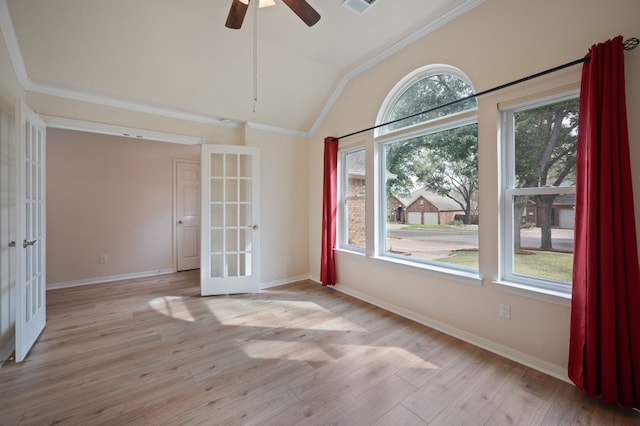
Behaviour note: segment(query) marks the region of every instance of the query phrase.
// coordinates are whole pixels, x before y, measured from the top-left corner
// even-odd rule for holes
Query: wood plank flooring
[[[614,407],[584,396],[573,386],[317,284],[300,282],[248,295],[199,298],[198,271],[98,285],[48,291],[48,325],[23,364],[6,363],[0,370],[0,425],[70,424],[75,425],[415,425],[640,425],[640,412]]]

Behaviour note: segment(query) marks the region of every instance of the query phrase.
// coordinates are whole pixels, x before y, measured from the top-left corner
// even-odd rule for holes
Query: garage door
[[[407,219],[409,224],[421,224],[438,225],[438,213],[432,212],[408,212]]]
[[[435,225],[439,224],[438,223],[438,213],[432,212],[425,212],[424,215],[424,224]]]
[[[559,212],[559,227],[563,229],[574,229],[575,213],[574,209],[560,209]]]
[[[407,221],[408,219],[408,224],[420,224],[422,223],[421,216],[421,212],[408,212]]]

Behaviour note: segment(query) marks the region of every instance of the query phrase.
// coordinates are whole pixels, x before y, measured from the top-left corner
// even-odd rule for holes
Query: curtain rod
[[[363,133],[385,126],[422,115],[431,112],[484,95],[515,85],[558,71],[590,60],[589,56],[584,57],[549,69],[494,87],[444,104],[404,117],[380,124],[335,138],[338,140]],[[629,51],[634,50],[638,45],[640,41],[638,38],[628,38],[623,44],[624,50]]]

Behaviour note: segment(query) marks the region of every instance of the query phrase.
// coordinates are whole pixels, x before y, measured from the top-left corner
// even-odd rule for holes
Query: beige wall
[[[428,64],[441,63],[458,67],[469,76],[478,92],[584,56],[590,46],[621,34],[627,37],[637,36],[640,5],[636,0],[620,0],[609,2],[594,0],[537,1],[487,0],[484,4],[388,59],[350,82],[314,138],[309,151],[310,273],[316,280],[319,274],[322,183],[323,136],[337,136],[371,126],[385,97],[398,81],[413,70]],[[482,98],[479,108],[480,205],[482,220],[479,238],[482,286],[477,286],[434,274],[395,266],[375,259],[342,253],[337,254],[338,288],[423,322],[428,323],[560,377],[565,377],[568,347],[569,307],[502,291],[490,282],[498,276],[498,163],[497,104],[580,81],[580,66],[569,70]],[[628,117],[637,117],[640,113],[640,52],[626,53]],[[631,152],[636,196],[636,220],[640,222],[640,121],[630,119]],[[340,141],[342,145],[366,144],[370,148],[374,147],[371,134]],[[512,318],[504,321],[498,317],[499,303],[510,303]],[[373,241],[373,203],[368,203],[368,239]],[[373,157],[369,154],[368,166],[373,167]],[[366,196],[373,198],[374,194],[370,188]]]
[[[9,241],[15,240],[15,166],[14,161],[16,148],[15,143],[15,117],[14,113],[16,102],[22,99],[24,95],[16,79],[4,40],[0,32],[0,359],[6,359],[13,351],[13,344],[15,317],[15,307],[14,303],[15,295],[15,250],[8,247]]]
[[[200,147],[156,142],[49,128],[47,138],[47,279],[49,286],[80,282],[101,281],[110,277],[170,270],[174,268],[172,229],[173,217],[173,159],[200,159]],[[240,138],[260,148],[261,166],[261,260],[260,283],[265,288],[308,276],[308,213],[307,174],[308,142],[298,137],[273,134],[248,128]],[[100,254],[108,254],[108,264],[98,264]]]
[[[261,281],[263,287],[307,278],[308,274],[308,204],[308,173],[307,169],[308,153],[308,141],[299,137],[275,134],[249,128],[245,130],[246,145],[260,147],[261,171],[260,193],[261,201]]]
[[[173,175],[174,159],[199,160],[199,147],[56,129],[48,129],[47,136],[47,281],[49,286],[61,283],[90,280],[129,274],[136,274],[175,269],[173,253]],[[108,254],[108,264],[99,264],[98,255]]]

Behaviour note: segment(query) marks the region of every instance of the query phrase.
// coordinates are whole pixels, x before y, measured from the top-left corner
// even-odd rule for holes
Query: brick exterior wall
[[[348,244],[359,247],[366,247],[365,224],[365,178],[350,177],[347,196],[350,197],[347,202],[348,210]]]
[[[407,207],[406,212],[439,212],[438,208],[431,203],[423,197],[419,197],[419,198],[412,203],[412,204]]]

